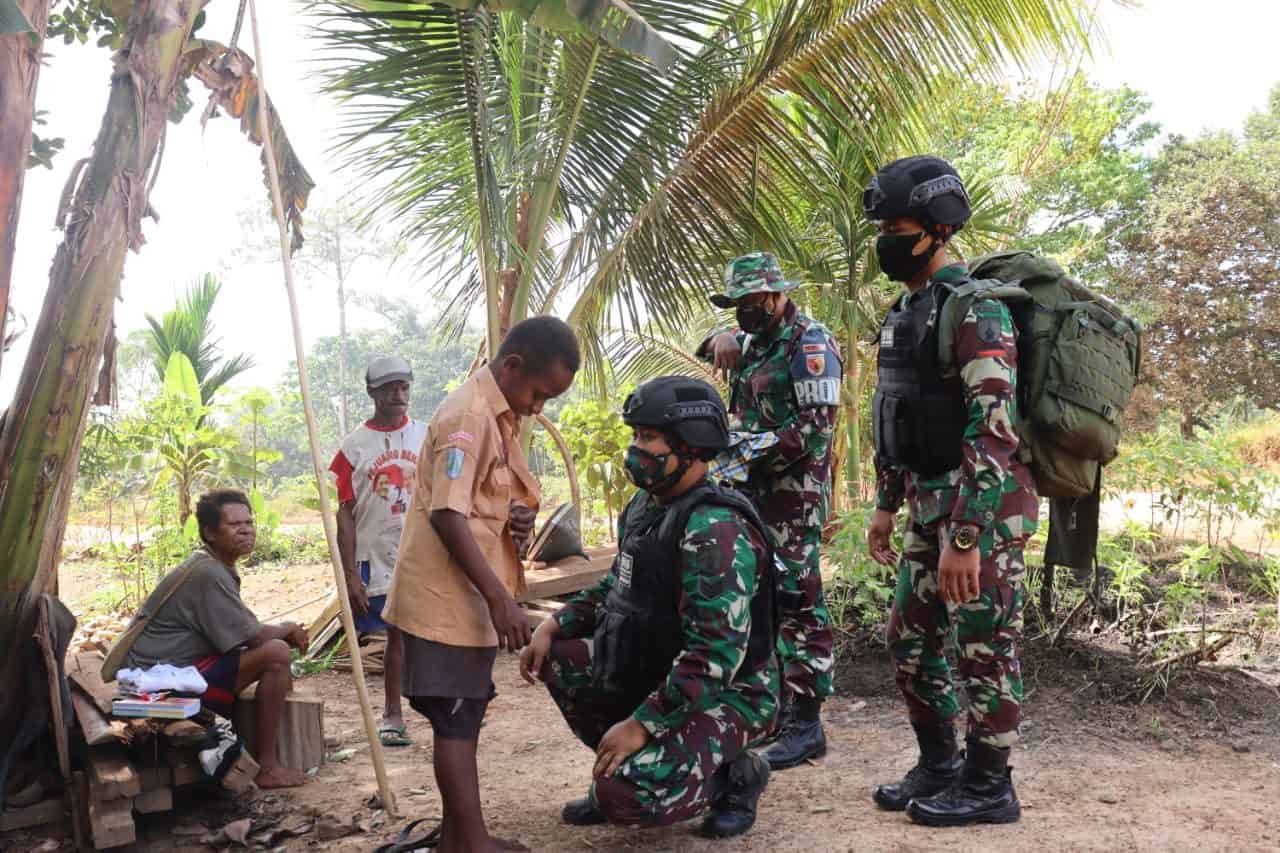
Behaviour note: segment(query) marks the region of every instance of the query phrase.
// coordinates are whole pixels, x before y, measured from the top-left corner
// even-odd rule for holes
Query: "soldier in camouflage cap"
[[[711,302],[718,307],[726,309],[734,308],[740,299],[751,294],[788,292],[798,286],[798,282],[785,280],[775,255],[765,252],[754,252],[736,258],[727,265],[723,277],[724,292],[710,297]]]
[[[747,748],[765,738],[777,713],[778,670],[774,656],[774,563],[766,531],[753,506],[740,494],[708,484],[707,461],[727,446],[727,417],[716,389],[699,379],[671,376],[645,382],[626,401],[623,420],[635,430],[625,467],[639,490],[618,521],[619,553],[609,574],[540,625],[520,658],[523,676],[542,678],[573,732],[598,754],[588,797],[565,805],[563,819],[574,826],[610,822],[651,826],[675,823],[710,809],[699,830],[706,837],[728,837],[746,832],[754,823],[758,799],[767,784],[769,765]]]
[[[1019,722],[1022,682],[1014,646],[1022,625],[1024,545],[1036,528],[1038,507],[1030,471],[1017,459],[1016,335],[1009,309],[999,300],[975,297],[954,333],[953,372],[942,371],[936,320],[946,299],[969,279],[965,265],[948,261],[947,243],[969,218],[969,199],[954,168],[936,157],[909,157],[882,168],[864,194],[865,215],[880,225],[876,251],[883,272],[907,288],[891,309],[879,334],[879,382],[873,405],[878,505],[866,537],[873,559],[890,566],[899,559],[890,544],[897,511],[905,501],[910,511],[887,636],[920,751],[919,761],[900,782],[876,787],[872,797],[883,809],[906,810],[912,821],[937,826],[1018,820],[1020,809],[1007,764]],[[966,751],[958,749],[954,720],[961,714],[944,649],[953,634],[969,700]]]
[[[822,530],[827,517],[831,471],[831,447],[843,368],[838,343],[823,326],[801,313],[787,295],[797,284],[785,279],[774,255],[756,251],[732,260],[725,269],[724,292],[711,298],[718,307],[735,307],[739,329],[712,337],[703,343],[697,354],[728,374],[731,387],[730,411],[741,434],[735,447],[712,463],[712,477],[723,477],[731,468],[745,471],[740,487],[755,501],[780,559],[779,585],[780,625],[778,650],[783,669],[783,707],[776,740],[763,754],[775,771],[793,767],[826,753],[826,741],[820,718],[820,703],[832,693],[833,639],[822,590],[819,559]]]

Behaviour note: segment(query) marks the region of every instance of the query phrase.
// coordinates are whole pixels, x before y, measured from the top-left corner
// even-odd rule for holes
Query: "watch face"
[[[967,550],[973,547],[977,541],[977,534],[972,528],[966,527],[959,527],[952,533],[952,541],[955,546],[962,550]]]

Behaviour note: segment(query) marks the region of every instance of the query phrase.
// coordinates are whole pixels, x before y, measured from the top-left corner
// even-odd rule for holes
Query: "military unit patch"
[[[827,349],[826,345],[822,343],[805,343],[801,345],[805,353],[825,353]]]
[[[880,346],[884,348],[894,348],[894,326],[886,326],[881,329],[880,340]]]
[[[464,467],[465,455],[463,451],[459,448],[450,448],[446,450],[445,463],[446,461],[445,471],[446,477],[451,480],[457,480],[461,475]]]
[[[820,376],[824,374],[825,370],[825,355],[806,355],[806,367],[809,373],[814,376]]]

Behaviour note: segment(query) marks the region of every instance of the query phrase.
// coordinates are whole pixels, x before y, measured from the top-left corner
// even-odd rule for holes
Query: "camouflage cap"
[[[785,280],[780,266],[775,256],[767,252],[754,252],[735,258],[727,264],[723,277],[723,293],[712,295],[709,300],[719,308],[733,308],[739,299],[749,294],[763,292],[786,292],[798,287],[798,282]]]

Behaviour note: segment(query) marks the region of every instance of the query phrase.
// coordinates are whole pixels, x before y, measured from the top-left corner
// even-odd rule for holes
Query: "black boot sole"
[[[1017,822],[1021,814],[1020,804],[1016,802],[1004,807],[963,817],[955,817],[922,813],[908,805],[906,809],[907,816],[916,824],[933,827],[961,827],[976,824],[1005,824]]]
[[[905,811],[910,801],[909,799],[905,801],[890,800],[886,797],[882,798],[881,794],[877,789],[873,789],[872,798],[876,805],[882,810],[892,812],[900,812]]]
[[[825,743],[816,751],[802,756],[783,763],[774,764],[767,756],[767,750],[761,755],[769,765],[772,772],[776,772],[794,768],[802,765],[810,760],[824,757],[827,753],[828,749]]]

